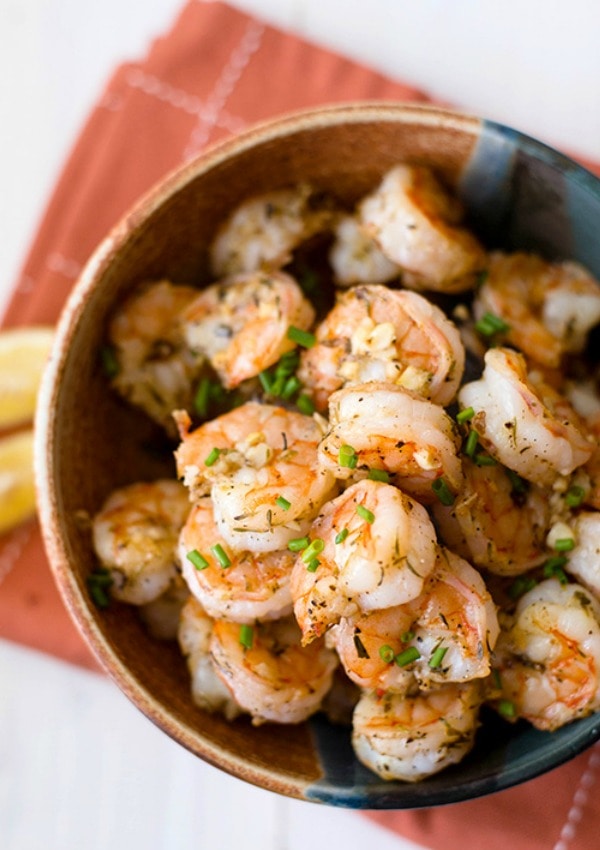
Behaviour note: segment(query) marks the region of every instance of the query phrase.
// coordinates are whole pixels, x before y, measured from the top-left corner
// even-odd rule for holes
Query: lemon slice
[[[29,429],[0,439],[0,534],[4,533],[34,514],[36,509],[33,464],[33,429]]]
[[[29,422],[33,418],[41,375],[48,356],[54,333],[53,328],[46,326],[28,326],[0,331],[0,428],[9,428]]]

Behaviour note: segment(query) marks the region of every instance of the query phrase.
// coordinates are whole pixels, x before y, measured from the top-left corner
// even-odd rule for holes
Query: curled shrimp
[[[336,490],[332,473],[319,467],[316,448],[322,435],[321,427],[313,418],[272,405],[249,402],[242,406],[202,425],[191,432],[189,417],[184,412],[177,415],[182,442],[176,451],[177,470],[195,500],[210,491],[219,528],[231,546],[252,551],[268,551],[286,548],[289,540],[303,530],[302,524],[312,520],[323,503]]]
[[[500,465],[479,466],[465,457],[463,461],[464,485],[452,505],[433,504],[432,508],[439,534],[447,545],[478,566],[498,575],[511,576],[521,574],[538,565],[547,557],[546,537],[550,527],[551,511],[548,491],[534,484],[529,484]]]
[[[524,357],[511,349],[498,347],[488,350],[485,355],[485,367],[481,379],[464,385],[459,392],[459,401],[462,407],[474,409],[473,426],[479,434],[482,443],[492,456],[527,480],[543,486],[551,486],[559,475],[568,475],[592,456],[593,446],[575,422],[579,423],[576,413],[566,400],[550,387],[540,381],[533,382],[533,376],[528,374]]]
[[[196,380],[202,369],[205,360],[190,349],[185,342],[180,313],[198,296],[198,290],[188,286],[175,285],[165,280],[142,285],[134,291],[113,316],[108,329],[108,340],[114,352],[116,372],[112,378],[112,386],[133,405],[140,408],[169,431],[175,433],[171,416],[174,409],[191,407]]]
[[[179,572],[173,581],[162,594],[155,599],[143,605],[139,606],[138,611],[140,618],[149,634],[159,640],[175,640],[177,636],[181,612],[190,595],[189,589]]]
[[[416,782],[460,761],[472,749],[478,724],[478,716],[481,703],[481,688],[477,680],[465,683],[450,683],[428,692],[407,696],[391,692],[366,692],[359,701],[354,711],[352,741],[357,758],[383,779]]]
[[[330,688],[337,663],[336,655],[318,640],[308,647],[301,647],[299,628],[292,617],[260,624],[251,627],[222,621],[215,622],[210,645],[211,654],[218,674],[230,690],[236,702],[251,715],[255,726],[264,722],[300,723],[317,711]]]
[[[296,618],[302,630],[303,642],[307,643],[324,634],[327,628],[345,617],[361,612],[390,607],[409,601],[421,593],[424,580],[434,567],[436,555],[435,531],[424,507],[391,485],[364,479],[348,487],[341,495],[325,504],[310,530],[310,539],[321,541],[316,564],[305,552],[298,559],[292,571],[292,594]]]
[[[395,484],[420,500],[427,501],[436,500],[431,486],[442,477],[451,491],[458,492],[462,483],[462,469],[458,450],[460,442],[455,424],[441,407],[404,388],[380,382],[374,382],[349,387],[336,391],[329,399],[329,429],[319,445],[319,460],[322,468],[330,471],[338,478],[344,480],[365,475],[368,470],[377,469],[389,474]]]
[[[378,285],[361,285],[339,294],[335,306],[316,330],[316,345],[302,353],[298,377],[311,392],[319,410],[325,410],[330,393],[344,386],[372,381],[392,383],[405,387],[441,405],[448,405],[456,394],[464,369],[465,354],[458,330],[440,309],[418,294],[405,290],[394,290]]]
[[[373,612],[341,621],[329,634],[347,674],[354,682],[364,688],[406,692],[416,682],[421,688],[432,687],[445,682],[463,682],[488,676],[491,668],[491,652],[498,637],[499,629],[495,606],[480,574],[465,561],[447,549],[439,548],[434,569],[425,580],[422,593],[406,604]]]
[[[232,212],[221,226],[211,246],[210,255],[212,270],[217,277],[266,269],[278,269],[288,263],[295,248],[315,233],[327,227],[332,214],[325,205],[317,203],[311,189],[305,184],[293,188],[277,190],[247,199]]]
[[[507,255],[496,251],[490,255],[485,280],[477,292],[473,307],[477,319],[489,312],[503,319],[508,326],[505,336],[506,341],[523,351],[531,360],[549,368],[559,368],[564,354],[580,352],[584,348],[589,330],[600,320],[600,288],[598,283],[585,268],[574,262],[551,263],[536,255],[519,252]]]
[[[205,711],[222,713],[229,721],[234,719],[243,712],[217,674],[210,652],[210,646],[214,622],[206,613],[197,599],[191,596],[183,607],[178,626],[177,639],[182,653],[185,658],[190,676],[191,693],[193,702]]]
[[[382,284],[399,277],[400,269],[398,265],[389,260],[366,231],[364,226],[356,215],[347,215],[339,218],[334,229],[334,242],[329,253],[329,259],[334,275],[336,285],[344,287],[360,284]]]
[[[95,516],[92,525],[93,546],[100,563],[109,570],[112,578],[111,595],[120,601],[136,605],[145,605],[163,594],[177,578],[176,548],[179,532],[191,508],[185,488],[174,480],[158,480],[153,482],[137,483],[120,488],[111,493]]]
[[[462,208],[459,201],[449,196],[428,168],[400,164],[387,173],[378,188],[359,204],[359,216],[368,234],[372,236],[388,259],[403,269],[402,283],[410,288],[425,289],[455,293],[465,291],[473,286],[476,274],[486,267],[486,254],[476,238],[459,224],[462,217]]]
[[[250,624],[257,620],[274,619],[290,614],[292,610],[290,578],[295,556],[287,549],[264,553],[255,553],[230,549],[219,533],[215,522],[210,497],[205,497],[194,505],[180,534],[178,550],[182,573],[191,592],[201,603],[207,614],[212,618]]]
[[[286,336],[290,326],[306,331],[311,325],[316,313],[293,278],[281,272],[255,272],[226,279],[203,290],[182,312],[182,322],[188,346],[207,357],[226,388],[231,389],[275,364],[281,356],[295,347],[295,343]]]
[[[506,631],[502,631],[496,646],[496,665],[499,675],[501,702],[497,703],[504,716],[511,720],[523,717],[538,729],[552,731],[577,718],[586,716],[600,707],[600,603],[579,584],[562,585],[557,578],[548,578],[520,597],[515,611],[513,624]]]
[[[581,510],[571,521],[569,527],[575,547],[568,554],[568,560],[565,566],[565,570],[594,595],[600,601],[600,512],[585,510]]]

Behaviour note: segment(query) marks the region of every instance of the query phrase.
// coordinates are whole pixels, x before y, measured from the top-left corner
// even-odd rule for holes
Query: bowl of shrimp
[[[214,147],[166,178],[134,207],[100,245],[84,270],[62,314],[38,405],[36,459],[40,519],[53,573],[70,613],[100,662],[133,703],[170,736],[202,759],[248,782],[295,798],[355,808],[418,808],[469,799],[531,779],[573,757],[600,737],[600,398],[594,349],[600,315],[599,181],[577,164],[527,136],[492,122],[430,107],[363,103],[283,116]]]

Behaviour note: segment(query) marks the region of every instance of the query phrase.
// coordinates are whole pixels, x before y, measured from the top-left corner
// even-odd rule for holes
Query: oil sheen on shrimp
[[[299,557],[292,571],[292,594],[296,618],[302,630],[303,642],[307,643],[320,636],[342,617],[349,617],[358,613],[394,606],[409,601],[421,593],[425,579],[434,567],[436,556],[435,530],[424,507],[393,486],[369,480],[363,480],[348,487],[341,495],[325,504],[310,530],[309,539],[322,541],[322,550],[318,555],[318,564],[307,562],[305,553]]]
[[[197,599],[191,596],[182,609],[178,627],[177,637],[180,649],[185,658],[190,676],[191,693],[193,702],[205,711],[222,713],[228,720],[233,720],[243,712],[237,704],[228,689],[217,674],[210,652],[210,645],[213,629],[213,621],[206,613]]]
[[[600,285],[585,268],[574,262],[551,263],[536,255],[519,252],[510,255],[495,252],[490,255],[485,280],[478,291],[473,306],[475,317],[480,318],[488,311],[500,317],[510,326],[505,337],[507,342],[521,350],[533,361],[549,368],[558,368],[565,353],[579,352],[584,348],[589,330],[600,321]]]
[[[551,514],[549,492],[539,486],[525,482],[519,476],[511,477],[503,465],[479,466],[465,457],[463,461],[464,484],[452,506],[445,506],[438,502],[431,507],[439,534],[447,545],[475,564],[495,574],[509,576],[521,574],[538,565],[547,557],[546,537],[550,528]]]
[[[406,692],[415,681],[422,687],[434,687],[444,682],[463,682],[489,675],[491,667],[491,652],[498,637],[499,629],[495,606],[480,574],[464,560],[446,549],[439,548],[434,569],[425,580],[422,593],[415,599],[403,605],[372,612],[342,621],[331,629],[328,638],[335,645],[346,673],[357,684],[364,688]],[[412,656],[412,661],[400,665],[398,661]]]
[[[600,603],[583,586],[576,584],[563,585],[555,577],[543,581],[522,596],[518,603],[512,626],[501,634],[496,647],[497,660],[502,700],[513,708],[502,713],[510,720],[525,718],[538,729],[553,731],[568,722],[586,716],[600,707]]]
[[[266,269],[279,269],[288,263],[295,248],[312,235],[328,226],[332,214],[325,206],[315,203],[312,191],[306,184],[294,187],[270,192],[248,199],[240,204],[228,217],[217,233],[210,250],[212,271],[217,277]]]
[[[293,326],[301,330],[307,330],[314,320],[315,312],[292,277],[282,272],[267,273],[260,271],[229,278],[206,288],[187,306],[182,315],[184,333],[189,347],[207,357],[226,388],[231,389],[275,364],[281,356],[295,347],[295,343],[286,337],[289,327]]]
[[[365,692],[354,710],[352,741],[357,758],[383,779],[416,782],[459,762],[473,747],[481,702],[481,688],[477,681],[459,684],[449,683],[429,692],[408,696],[390,692]]]
[[[177,418],[182,442],[176,452],[178,474],[190,488],[194,499],[211,491],[216,518],[221,532],[233,547],[255,551],[268,551],[285,548],[289,540],[303,529],[302,523],[312,520],[325,500],[334,494],[336,485],[332,473],[319,467],[316,449],[322,436],[321,426],[313,418],[272,405],[250,402],[191,431],[189,416],[180,413]]]
[[[448,405],[455,395],[463,374],[465,354],[458,330],[442,311],[419,294],[406,290],[395,290],[379,285],[360,285],[338,294],[335,306],[316,330],[316,345],[302,353],[298,375],[303,384],[310,390],[318,408],[325,411],[329,394],[344,386],[372,381],[392,383],[405,387],[441,405]]]
[[[481,379],[464,385],[459,393],[459,402],[463,408],[472,407],[475,412],[472,423],[484,446],[493,457],[527,480],[543,486],[551,486],[559,475],[568,475],[592,456],[593,444],[575,423],[579,419],[566,400],[546,385],[535,385],[528,374],[524,357],[513,350],[499,347],[488,350],[485,355],[485,368]]]
[[[108,341],[114,349],[118,370],[112,379],[112,386],[133,405],[139,407],[171,433],[175,433],[171,415],[173,410],[191,407],[196,380],[204,364],[204,358],[195,353],[186,345],[180,316],[183,310],[198,294],[198,290],[187,286],[173,284],[167,280],[143,284],[127,299],[113,317],[108,328]]]
[[[292,613],[290,577],[295,557],[288,549],[264,553],[232,550],[221,536],[215,523],[210,497],[204,497],[195,504],[180,534],[178,550],[182,572],[189,588],[211,618],[250,624],[257,620],[276,619]],[[215,547],[216,551],[221,554],[221,562],[215,552]]]
[[[376,469],[389,473],[395,484],[422,501],[435,501],[432,483],[443,477],[449,489],[457,493],[462,483],[462,468],[458,450],[460,442],[455,424],[441,407],[404,388],[380,382],[374,382],[349,387],[336,391],[329,399],[329,429],[319,445],[319,461],[323,469],[330,471],[338,478],[344,480],[365,475],[367,470]],[[350,448],[356,457],[355,462],[347,459]]]
[[[291,617],[249,627],[221,621],[215,623],[210,644],[211,654],[219,675],[230,690],[236,702],[252,716],[253,723],[257,725],[267,721],[288,724],[300,723],[317,711],[330,688],[337,661],[335,653],[325,647],[322,641],[316,641],[308,647],[301,646],[299,628]]]
[[[176,551],[178,535],[190,509],[189,500],[185,488],[175,480],[158,480],[153,482],[136,483],[113,491],[93,519],[92,530],[94,550],[101,564],[110,571],[112,578],[111,595],[120,601],[136,605],[144,605],[156,599],[168,589],[177,576]]]
[[[359,215],[367,231],[375,240],[387,258],[403,269],[402,285],[417,289],[426,289],[453,293],[465,291],[473,286],[476,274],[486,267],[486,255],[481,245],[469,231],[460,226],[462,211],[460,203],[445,191],[429,169],[417,166],[399,165],[387,173],[378,188],[359,204]]]

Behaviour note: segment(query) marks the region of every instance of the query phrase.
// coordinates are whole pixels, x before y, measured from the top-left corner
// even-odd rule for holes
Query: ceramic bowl
[[[244,718],[231,724],[192,705],[185,662],[176,646],[155,641],[146,634],[133,609],[116,604],[103,611],[93,606],[84,581],[93,560],[89,531],[79,521],[82,511],[93,514],[113,487],[173,471],[171,459],[156,455],[154,427],[118,401],[110,390],[99,364],[99,351],[109,312],[139,281],[161,277],[201,285],[208,281],[207,249],[219,221],[246,196],[305,181],[350,204],[374,186],[388,168],[404,161],[432,166],[466,203],[472,227],[490,247],[534,249],[551,258],[576,258],[600,277],[600,181],[573,162],[529,137],[497,124],[432,108],[385,104],[358,104],[297,114],[256,128],[213,149],[166,178],[138,204],[102,242],[80,277],[59,323],[53,355],[41,390],[36,451],[40,515],[49,558],[65,603],[99,661],[138,708],[175,740],[211,764],[254,784],[292,797],[358,808],[414,808],[470,799],[532,778],[571,758],[600,737],[600,714],[548,734],[486,716],[473,752],[460,764],[415,785],[382,781],[356,762],[347,729],[333,726],[320,716],[298,726],[252,725]]]

